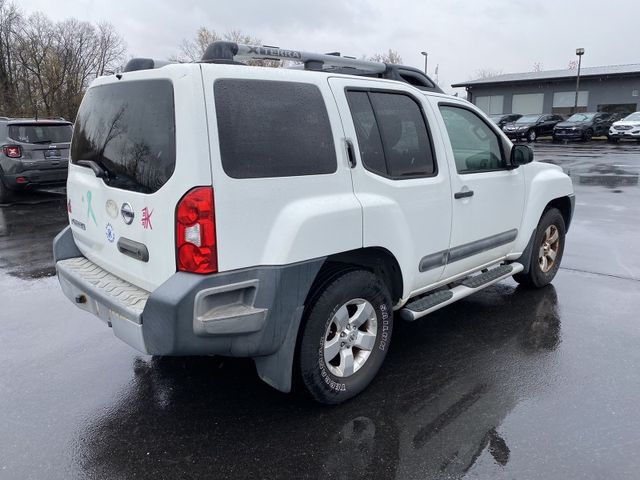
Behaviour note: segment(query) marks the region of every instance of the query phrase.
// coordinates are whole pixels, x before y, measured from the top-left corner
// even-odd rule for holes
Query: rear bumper
[[[291,368],[297,335],[307,294],[324,258],[285,266],[264,266],[205,276],[180,272],[175,274],[153,292],[147,292],[113,275],[79,254],[68,227],[54,239],[54,254],[59,281],[66,296],[80,308],[95,315],[112,328],[116,336],[140,352],[155,355],[219,355],[254,358],[260,375],[268,384],[287,392],[290,388]]]
[[[31,188],[41,186],[62,186],[66,184],[68,168],[63,168],[36,170],[26,170],[20,173],[6,174],[3,176],[5,185],[9,188],[15,190]]]

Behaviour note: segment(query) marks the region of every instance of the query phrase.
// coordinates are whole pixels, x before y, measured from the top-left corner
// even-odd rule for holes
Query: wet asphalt
[[[0,207],[0,479],[258,478],[634,479],[640,477],[640,191],[640,144],[608,145],[602,142],[555,145],[543,141],[534,146],[536,159],[559,164],[573,177],[578,203],[567,241],[562,268],[552,285],[540,290],[524,290],[509,279],[411,324],[398,322],[389,355],[375,382],[362,395],[339,407],[322,407],[296,395],[283,395],[259,381],[251,361],[210,358],[157,359],[139,354],[115,338],[104,324],[75,308],[62,294],[53,273],[51,240],[67,221],[63,192],[24,195],[18,203]]]

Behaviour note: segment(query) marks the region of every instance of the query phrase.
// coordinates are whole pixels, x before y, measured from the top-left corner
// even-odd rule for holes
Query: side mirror
[[[511,151],[510,160],[511,166],[514,168],[533,162],[533,151],[528,145],[517,144],[513,146]]]

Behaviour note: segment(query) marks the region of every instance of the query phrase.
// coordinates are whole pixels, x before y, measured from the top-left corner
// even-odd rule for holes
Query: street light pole
[[[577,111],[579,91],[579,85],[581,65],[581,60],[582,54],[583,56],[585,52],[584,48],[577,48],[576,50],[576,54],[579,58],[577,74],[576,81],[576,89],[574,106],[573,113],[575,114]]]
[[[427,71],[428,53],[424,51],[422,51],[421,54],[424,55],[425,59],[425,64],[424,71],[425,69],[425,74],[428,75]]]

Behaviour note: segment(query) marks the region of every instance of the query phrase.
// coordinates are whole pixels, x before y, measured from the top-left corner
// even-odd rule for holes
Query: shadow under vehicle
[[[501,466],[508,464],[510,457],[509,439],[500,435],[500,425],[519,402],[535,395],[555,367],[555,351],[562,339],[557,295],[552,284],[540,290],[528,290],[508,284],[498,284],[434,314],[428,322],[405,323],[398,329],[386,368],[395,373],[376,383],[356,401],[333,408],[322,407],[303,398],[284,396],[256,382],[236,381],[253,367],[249,361],[200,357],[135,359],[135,375],[130,385],[97,420],[90,422],[74,442],[80,469],[93,478],[172,476],[172,472],[189,472],[194,479],[209,475],[218,478],[387,478],[460,478],[484,454]]]
[[[576,113],[566,120],[557,124],[553,130],[553,141],[568,140],[573,140],[590,141],[592,137],[606,135],[613,118],[611,114],[602,112],[587,112],[583,113]]]

